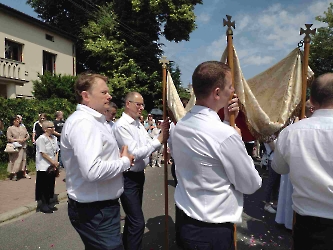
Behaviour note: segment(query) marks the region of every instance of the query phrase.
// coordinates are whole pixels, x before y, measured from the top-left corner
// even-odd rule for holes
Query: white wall
[[[62,74],[73,75],[73,56],[72,51],[73,41],[70,40],[40,27],[13,17],[12,17],[5,13],[0,13],[0,57],[4,58],[5,48],[5,40],[6,38],[23,44],[23,63],[25,63],[25,70],[27,74],[24,78],[30,81],[23,86],[16,86],[16,94],[26,95],[31,96],[32,88],[32,84],[31,80],[36,80],[38,72],[42,74],[43,64],[43,50],[57,55],[56,58],[56,74]],[[45,35],[48,34],[54,37],[54,42],[45,39]]]

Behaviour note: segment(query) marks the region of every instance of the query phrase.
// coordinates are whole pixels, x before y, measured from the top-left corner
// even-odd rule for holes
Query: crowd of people
[[[210,61],[199,64],[192,75],[193,90],[196,97],[196,105],[178,122],[154,120],[149,113],[146,122],[141,114],[145,107],[143,96],[137,92],[130,92],[125,97],[124,111],[119,119],[114,122],[118,107],[111,100],[106,77],[98,74],[80,74],[75,84],[75,93],[78,104],[75,112],[64,123],[62,111],[57,111],[55,121],[47,121],[45,114],[41,114],[34,126],[32,140],[36,146],[36,200],[42,201],[41,212],[51,213],[57,209],[49,203],[54,193],[54,183],[57,168],[61,165],[65,167],[68,198],[68,215],[72,225],[78,233],[87,249],[141,249],[145,225],[142,207],[146,165],[161,167],[161,149],[163,144],[168,142],[173,160],[172,173],[177,185],[175,190],[176,218],[175,226],[177,244],[183,249],[235,249],[234,223],[240,223],[242,219],[243,203],[243,194],[252,194],[262,187],[262,179],[255,167],[253,160],[242,139],[242,132],[237,126],[231,127],[229,123],[230,114],[239,115],[238,99],[232,86],[231,70],[225,63]],[[293,230],[293,246],[295,250],[320,249],[332,249],[333,219],[333,155],[329,152],[333,145],[333,74],[326,74],[316,78],[311,87],[311,96],[307,104],[307,118],[288,125],[279,135],[264,143],[267,159],[268,178],[265,193],[264,209],[272,214],[277,212],[276,221]],[[7,131],[8,141],[21,144],[18,153],[10,155],[8,169],[14,180],[18,171],[26,171],[25,145],[30,136],[22,122],[22,117],[16,115]],[[123,234],[120,233],[120,201],[126,215]],[[222,123],[217,112],[224,107],[224,119]]]

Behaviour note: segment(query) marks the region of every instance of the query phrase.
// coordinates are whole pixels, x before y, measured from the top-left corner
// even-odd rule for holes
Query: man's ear
[[[218,96],[219,98],[220,94],[220,88],[215,88],[214,91],[214,97]]]
[[[88,101],[89,99],[89,93],[86,91],[82,91],[81,94],[82,98],[84,101]]]

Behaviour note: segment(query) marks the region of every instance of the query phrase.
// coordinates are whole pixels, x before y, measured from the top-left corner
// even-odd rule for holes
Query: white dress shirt
[[[149,162],[149,158],[150,154],[162,146],[158,139],[152,139],[138,119],[135,120],[125,113],[123,113],[121,118],[116,121],[113,127],[113,131],[120,149],[125,145],[128,145],[128,152],[135,156],[134,162],[134,166],[131,167],[130,171],[138,172],[143,171],[145,167]]]
[[[222,122],[216,112],[206,107],[195,105],[176,125],[171,134],[172,140],[172,149],[176,167],[176,174],[178,181],[175,193],[175,200],[178,207],[182,210],[190,217],[202,221],[211,223],[240,222],[243,209],[243,193],[248,194],[252,194],[261,187],[262,181],[254,166],[252,158],[248,155],[244,144],[241,138],[237,133],[235,129]]]
[[[290,173],[290,179],[293,186],[293,193],[292,197],[293,203],[293,210],[301,215],[319,217],[333,219],[333,155],[332,151],[333,147],[333,109],[319,109],[314,112],[312,116],[295,123],[285,128],[280,134],[278,138],[275,150],[275,155],[272,163],[272,167],[277,173],[284,174]]]
[[[62,131],[61,142],[61,157],[66,170],[66,183],[68,195],[70,198],[79,202],[89,202],[100,201],[119,198],[123,191],[123,177],[122,173],[130,167],[130,160],[126,157],[120,157],[120,153],[115,139],[112,132],[110,125],[106,123],[105,116],[87,106],[79,104],[76,110],[66,121]]]
[[[59,149],[56,136],[51,135],[51,139],[44,134],[42,134],[36,141],[36,170],[39,171],[46,171],[51,164],[49,161],[44,158],[43,158],[41,153],[45,153],[46,154],[53,160],[55,159],[55,156]]]

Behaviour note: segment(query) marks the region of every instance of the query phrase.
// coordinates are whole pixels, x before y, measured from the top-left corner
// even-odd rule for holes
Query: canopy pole
[[[167,155],[167,142],[164,142],[163,155],[164,153],[164,187],[165,207],[165,247],[164,249],[168,250],[169,248],[169,240],[168,213],[168,182]],[[166,121],[167,117],[167,86],[166,79],[167,75],[166,71],[167,65],[169,62],[165,56],[161,56],[163,57],[159,61],[162,65],[162,85],[163,91],[162,89],[163,111],[163,120]]]
[[[305,117],[305,109],[306,95],[307,85],[308,65],[309,53],[310,49],[310,45],[311,39],[310,34],[315,35],[316,31],[316,29],[310,30],[312,29],[310,29],[313,24],[305,24],[306,28],[306,30],[305,31],[302,27],[300,30],[300,35],[305,34],[304,41],[304,47],[303,62],[302,88],[302,96],[301,103],[302,107],[300,119],[306,118]]]
[[[234,60],[233,53],[233,33],[232,26],[235,30],[235,21],[231,22],[231,20],[232,16],[226,15],[227,19],[228,20],[223,19],[223,26],[227,26],[228,27],[226,33],[227,39],[227,43],[228,53],[227,60],[228,64],[231,69],[232,83],[233,88],[235,87],[234,82],[234,65],[233,58]],[[235,127],[235,114],[233,111],[230,115],[230,126]],[[230,97],[230,101],[233,97],[233,96],[232,94]]]
[[[234,65],[233,58],[234,60],[233,54],[234,56],[233,49],[233,33],[232,26],[235,30],[235,21],[231,21],[232,16],[226,15],[227,19],[228,20],[223,19],[223,26],[227,26],[228,27],[226,32],[227,40],[228,55],[227,60],[228,64],[231,69],[232,84],[233,88],[235,87],[234,82]],[[230,126],[235,127],[235,112],[232,112],[229,118]],[[235,223],[234,225],[234,242],[235,250],[237,250],[237,228]],[[230,101],[233,97],[233,93],[230,97]]]

